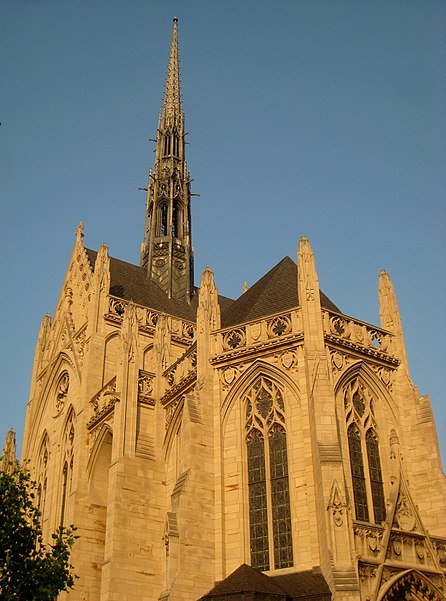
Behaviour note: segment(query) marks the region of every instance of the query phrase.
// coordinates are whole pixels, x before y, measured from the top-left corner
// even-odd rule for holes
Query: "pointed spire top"
[[[174,17],[173,22],[173,28],[168,67],[165,93],[164,104],[164,116],[170,116],[179,115],[181,111],[180,84],[179,65],[178,42],[178,36],[177,25],[178,21],[177,17]]]

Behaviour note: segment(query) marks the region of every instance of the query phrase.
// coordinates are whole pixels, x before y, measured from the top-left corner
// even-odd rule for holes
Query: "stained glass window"
[[[276,424],[273,428],[270,435],[269,445],[271,480],[271,492],[272,514],[274,541],[274,565],[276,569],[288,567],[293,566],[291,519],[289,496],[288,464],[287,460],[286,437],[285,431],[283,427]]]
[[[372,429],[369,429],[366,434],[366,443],[369,468],[370,480],[375,523],[380,523],[385,520],[385,503],[381,468],[378,442]]]
[[[246,414],[249,500],[251,566],[261,570],[277,569],[293,566],[291,517],[286,437],[283,399],[279,389],[270,381],[262,377],[254,385],[246,397]]]
[[[373,518],[374,522],[380,524],[385,518],[385,500],[379,450],[379,443],[376,434],[376,421],[374,409],[374,397],[366,385],[358,378],[348,386],[345,391],[344,403],[346,414],[349,451],[356,519],[366,521]]]
[[[366,485],[365,480],[364,469],[361,440],[360,434],[357,428],[352,424],[348,430],[348,437],[350,460],[355,508],[355,512],[357,520],[368,521],[369,519]]]

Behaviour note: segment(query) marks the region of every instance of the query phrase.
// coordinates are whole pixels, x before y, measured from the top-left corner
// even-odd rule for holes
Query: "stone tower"
[[[61,524],[76,524],[79,536],[71,557],[78,579],[68,601],[170,601],[262,599],[340,601],[422,601],[446,599],[446,488],[429,397],[420,396],[410,377],[400,316],[392,283],[386,271],[379,274],[380,325],[374,325],[345,314],[320,290],[314,255],[307,237],[299,240],[296,262],[287,256],[235,300],[219,295],[210,268],[204,271],[199,289],[193,294],[189,178],[184,155],[184,118],[180,101],[177,24],[174,20],[165,97],[158,126],[155,167],[149,176],[145,232],[139,266],[110,257],[105,243],[97,251],[85,248],[83,228],[80,224],[54,316],[44,316],[37,341],[22,455],[29,460],[39,491],[38,500],[46,539]]]

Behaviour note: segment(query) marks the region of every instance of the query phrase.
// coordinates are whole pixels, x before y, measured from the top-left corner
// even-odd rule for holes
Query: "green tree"
[[[61,527],[52,537],[52,543],[47,545],[43,543],[39,512],[34,503],[36,486],[30,477],[29,471],[15,463],[6,471],[0,471],[0,601],[53,601],[59,592],[73,587],[75,577],[72,572],[73,566],[69,563],[71,548],[75,539],[73,526],[69,529]]]

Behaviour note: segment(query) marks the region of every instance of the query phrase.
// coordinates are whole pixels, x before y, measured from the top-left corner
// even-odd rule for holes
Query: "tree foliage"
[[[0,470],[0,601],[53,601],[59,592],[73,587],[74,577],[69,559],[72,545],[75,539],[73,526],[69,529],[61,527],[52,537],[52,543],[47,545],[43,542],[39,511],[34,504],[36,485],[32,481],[28,470],[15,465],[8,472]]]

